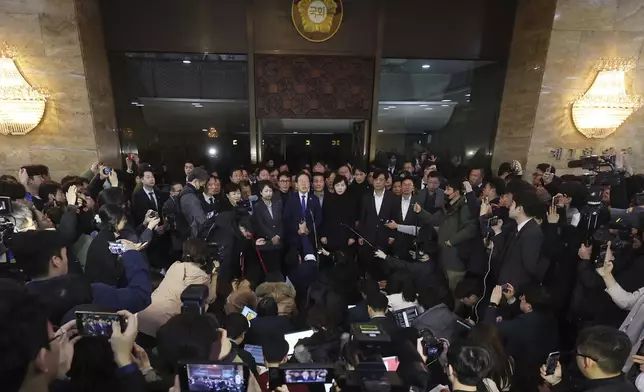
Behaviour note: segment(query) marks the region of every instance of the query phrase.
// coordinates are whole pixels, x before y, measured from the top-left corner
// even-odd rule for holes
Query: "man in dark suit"
[[[397,202],[394,221],[386,224],[388,228],[397,231],[393,249],[393,254],[397,257],[403,259],[409,259],[409,254],[408,252],[411,248],[417,235],[419,223],[417,214],[413,213],[413,206],[417,199],[413,196],[414,184],[414,178],[408,175],[402,179],[402,195],[396,198]]]
[[[138,176],[143,186],[132,194],[132,216],[136,226],[140,225],[145,219],[146,215],[149,210],[154,210],[160,217],[164,201],[165,201],[160,191],[155,186],[155,177],[152,168],[149,166],[144,166],[139,169]]]
[[[304,261],[316,261],[316,248],[317,240],[316,236],[322,221],[322,209],[318,199],[310,190],[310,178],[307,173],[303,172],[296,177],[296,186],[297,192],[288,197],[285,204],[283,217],[284,221],[284,233],[287,241],[293,249],[297,249],[300,255]]]
[[[396,336],[399,330],[401,329],[397,324],[391,315],[387,315],[388,307],[388,297],[379,291],[367,294],[366,303],[370,321],[364,324],[371,325],[375,325],[385,332],[391,337]],[[392,350],[391,349],[383,351],[383,356],[391,356]]]
[[[396,219],[396,198],[392,193],[385,190],[386,172],[376,169],[373,175],[373,186],[374,190],[364,195],[359,220],[358,231],[372,245],[385,251],[394,243],[395,235],[394,231],[385,226],[385,224]],[[381,278],[383,274],[381,263],[375,261],[373,257],[374,250],[367,245],[361,237],[358,241],[361,246],[359,258],[362,269],[376,275],[374,278]]]
[[[543,205],[534,191],[528,190],[513,195],[513,201],[510,207],[509,216],[516,224],[506,226],[505,232],[501,232],[502,220],[493,228],[495,235],[492,240],[494,244],[492,268],[495,283],[501,285],[510,283],[517,291],[521,291],[522,286],[529,283],[542,283],[550,262],[541,256],[541,251],[543,239],[543,234],[539,225],[534,218],[542,215],[544,209]]]
[[[425,210],[431,213],[436,213],[437,211],[442,210],[445,205],[445,199],[444,190],[440,188],[440,178],[438,172],[429,172],[427,176],[427,182],[425,188],[418,191],[416,198],[419,205]]]

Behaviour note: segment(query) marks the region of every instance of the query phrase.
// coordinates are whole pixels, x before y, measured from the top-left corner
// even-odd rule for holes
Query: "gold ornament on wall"
[[[301,36],[311,42],[322,42],[328,40],[336,34],[340,27],[343,17],[343,5],[342,0],[293,0],[292,5],[291,14],[293,23],[296,29]]]
[[[212,127],[208,129],[207,136],[209,138],[218,138],[219,136],[218,131],[213,127]]]
[[[636,62],[634,58],[601,58],[595,69],[598,73],[593,83],[588,90],[577,99],[572,105],[572,116],[575,127],[587,138],[605,138],[612,134],[637,110],[643,105],[642,96],[635,94],[627,94],[625,78],[626,72],[634,67]]]

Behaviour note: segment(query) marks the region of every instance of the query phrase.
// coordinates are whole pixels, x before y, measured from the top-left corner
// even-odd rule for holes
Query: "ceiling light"
[[[383,129],[379,129],[378,132],[378,133],[382,133],[385,131]]]
[[[397,107],[395,106],[389,106],[389,109],[394,109]]]
[[[440,102],[451,102],[451,100],[447,99],[445,99]]]
[[[183,60],[183,63],[185,64],[189,64],[192,62],[189,60]]]
[[[430,107],[426,108],[424,109],[426,110],[433,110],[433,108],[428,108]]]
[[[204,129],[206,128],[202,129],[202,132],[208,132],[208,129]]]
[[[448,107],[451,105],[440,105],[443,107]]]
[[[472,95],[468,93],[469,94],[465,94],[466,97],[470,97]]]
[[[208,149],[208,155],[211,157],[213,157],[217,155],[217,150],[213,147],[212,147]]]
[[[423,70],[424,69],[426,69],[430,68],[430,65],[429,64],[426,64],[422,65]]]
[[[466,155],[470,157],[475,155],[476,151],[474,150],[468,150],[466,153]]]
[[[384,107],[383,110],[388,110],[391,108],[387,107]]]
[[[136,105],[139,103],[135,101],[132,101],[131,103],[132,105]]]
[[[298,134],[298,132],[296,131],[294,131],[293,134]]]
[[[143,107],[146,105],[142,104],[139,103],[135,105],[138,107]]]
[[[429,105],[425,104],[422,104],[418,106],[422,107],[426,107]]]
[[[200,108],[204,107],[200,104],[196,104],[198,105],[195,105],[192,107],[196,108]]]
[[[197,106],[201,105],[201,103],[190,103],[192,104],[190,105]]]

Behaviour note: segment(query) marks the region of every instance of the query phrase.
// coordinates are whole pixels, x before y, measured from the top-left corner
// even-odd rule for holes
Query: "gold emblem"
[[[306,39],[312,42],[322,42],[331,38],[338,31],[342,21],[343,13],[343,9],[342,0],[294,0],[292,4],[292,18],[294,25],[301,36]]]

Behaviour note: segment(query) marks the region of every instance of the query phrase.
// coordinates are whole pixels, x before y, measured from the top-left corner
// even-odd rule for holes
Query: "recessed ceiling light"
[[[451,105],[440,105],[443,107],[448,107]]]
[[[204,129],[206,128],[202,129],[202,132],[208,132],[208,129]]]
[[[467,97],[470,97],[472,95],[468,93],[469,94],[464,95]]]
[[[426,64],[422,65],[423,70],[424,69],[426,69],[430,68],[430,65],[429,64]]]
[[[445,99],[440,102],[451,102],[451,100],[447,99]]]
[[[385,130],[382,129],[378,130],[378,133],[383,133],[384,131]]]
[[[388,110],[391,108],[387,107],[384,107],[383,110]]]
[[[397,107],[395,106],[389,106],[390,109],[394,109]]]
[[[131,104],[133,105],[135,105],[140,104],[136,101],[132,101]]]
[[[422,107],[426,107],[429,105],[425,104],[422,104],[418,106]]]
[[[185,64],[189,64],[192,62],[189,60],[183,60],[183,63]]]
[[[298,134],[298,132],[296,131],[294,131],[293,134]]]
[[[191,103],[191,105],[195,106],[202,105],[200,103]]]
[[[137,107],[143,107],[146,105],[142,104],[138,103],[140,104],[136,104]]]
[[[468,102],[470,102],[469,98],[466,102],[470,103]]]
[[[426,110],[433,110],[433,108],[428,108],[430,107],[426,108],[424,109]]]

